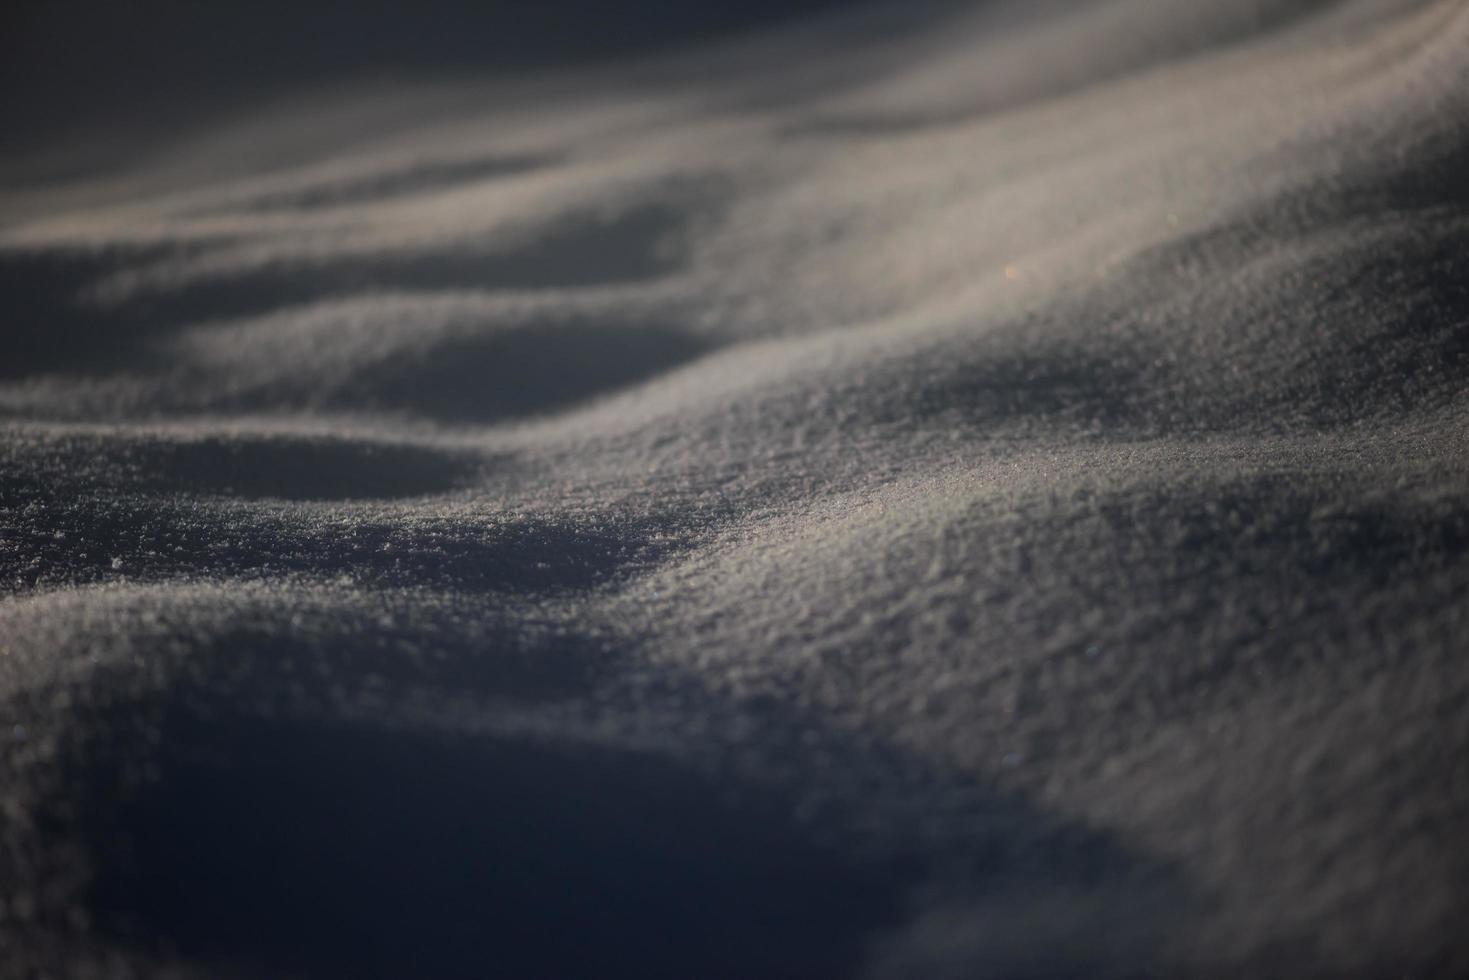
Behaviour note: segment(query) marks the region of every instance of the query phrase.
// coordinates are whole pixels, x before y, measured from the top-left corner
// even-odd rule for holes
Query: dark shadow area
[[[365,585],[434,586],[473,591],[504,592],[526,597],[604,586],[646,568],[689,544],[673,542],[661,532],[666,515],[621,516],[606,513],[591,521],[498,511],[411,511],[366,509],[337,520],[324,520],[319,512],[219,500],[187,501],[163,494],[106,492],[97,485],[61,487],[10,477],[0,483],[0,510],[15,518],[0,528],[0,593],[113,580],[149,581],[178,576],[249,577],[303,574],[330,577],[349,575]]]
[[[221,718],[166,722],[168,744],[159,781],[121,815],[130,861],[103,850],[95,900],[100,922],[126,934],[164,936],[186,956],[329,976],[407,976],[829,977],[848,975],[868,931],[894,920],[898,895],[882,870],[849,864],[802,839],[783,819],[782,803],[752,791],[728,793],[668,761],[614,749],[338,725],[276,724]]]
[[[389,499],[442,493],[471,481],[486,463],[477,456],[401,444],[380,444],[331,439],[275,438],[266,440],[235,438],[209,438],[189,441],[143,443],[132,448],[128,463],[140,475],[135,487],[147,492],[213,495],[247,499],[330,500]]]
[[[554,157],[508,156],[458,160],[420,161],[402,169],[311,180],[292,187],[229,198],[225,203],[207,205],[184,213],[191,218],[218,214],[281,211],[300,211],[364,203],[376,203],[414,195],[434,192],[502,177],[528,173],[554,165]]]
[[[0,501],[13,505],[23,500],[76,502],[97,496],[185,494],[191,498],[208,497],[297,500],[387,500],[446,493],[472,483],[491,468],[495,460],[477,452],[362,439],[273,435],[268,437],[239,434],[174,439],[138,437],[117,441],[106,436],[80,435],[49,439],[17,440],[0,447]]]
[[[917,417],[951,412],[972,424],[1042,420],[1124,427],[1139,425],[1146,416],[1154,385],[1141,368],[1142,352],[1115,347],[1105,350],[1019,343],[967,362],[958,357],[919,391],[910,408]]]
[[[18,149],[100,122],[143,131],[200,118],[316,83],[356,77],[391,78],[467,72],[500,77],[553,66],[578,65],[744,30],[766,23],[841,5],[850,0],[756,0],[740,4],[692,4],[678,0],[499,0],[493,4],[463,0],[219,0],[204,4],[178,0],[147,0],[119,5],[76,0],[13,0],[0,16],[0,90],[27,95],[0,100],[0,145]]]
[[[448,422],[480,423],[559,410],[643,381],[700,357],[716,347],[712,341],[670,326],[569,323],[514,329],[440,345],[419,355],[406,355],[365,371],[327,399],[326,405],[343,408],[381,408],[408,412]]]
[[[848,399],[857,409],[852,415],[867,424],[912,426],[935,418],[948,419],[960,427],[981,432],[1034,424],[1082,429],[1104,426],[1114,430],[1135,430],[1150,425],[1166,387],[1146,348],[1102,341],[1067,343],[1048,340],[1038,343],[1029,324],[1022,321],[966,339],[954,339],[937,348],[885,364],[879,374],[863,376],[860,388],[839,377],[832,387],[832,399]],[[873,391],[883,392],[882,400],[873,399]]]

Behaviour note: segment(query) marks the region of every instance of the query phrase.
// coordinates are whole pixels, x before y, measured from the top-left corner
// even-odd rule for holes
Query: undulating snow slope
[[[1109,0],[849,11],[643,61],[525,78],[328,87],[120,152],[72,147],[67,166],[12,160],[0,200],[0,969],[5,976],[626,977],[1459,976],[1469,970],[1469,46],[1469,7],[1458,0]]]

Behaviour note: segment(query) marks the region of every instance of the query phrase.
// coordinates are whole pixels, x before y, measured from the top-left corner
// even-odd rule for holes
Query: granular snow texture
[[[857,9],[602,66],[499,79],[459,75],[286,96],[137,147],[13,159],[0,170],[0,973],[6,976],[1030,978],[1034,977],[1469,976],[1469,8],[1457,0],[1115,0]]]

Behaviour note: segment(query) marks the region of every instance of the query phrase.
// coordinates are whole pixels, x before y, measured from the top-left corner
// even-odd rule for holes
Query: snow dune
[[[108,162],[71,149],[82,176],[48,178],[15,161],[0,191],[0,957],[21,975],[899,977],[1463,975],[1469,885],[1469,152],[1469,9],[1455,0],[1118,0],[832,12],[737,39],[585,70],[324,88],[184,130]]]

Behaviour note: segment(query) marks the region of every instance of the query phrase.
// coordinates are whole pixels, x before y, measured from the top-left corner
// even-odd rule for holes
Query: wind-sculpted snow
[[[347,85],[215,121],[72,178],[39,179],[23,160],[0,195],[0,973],[19,976],[636,976],[640,977],[1463,976],[1469,966],[1469,355],[1469,10],[1456,0],[1016,3],[844,12],[716,45],[522,83],[466,78],[407,86],[392,99]]]

